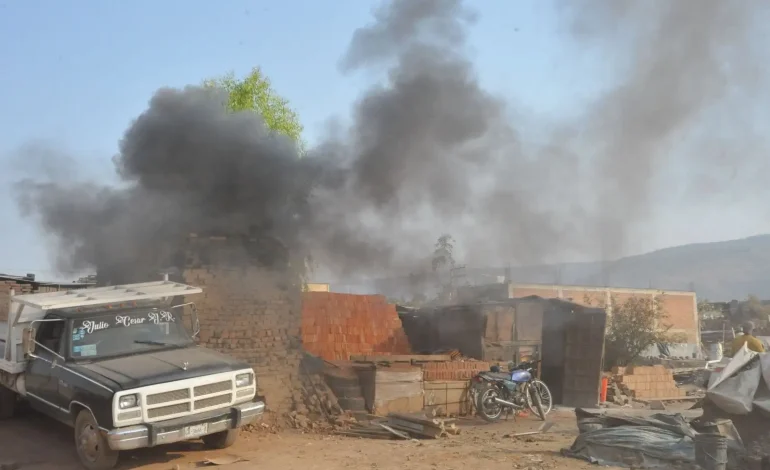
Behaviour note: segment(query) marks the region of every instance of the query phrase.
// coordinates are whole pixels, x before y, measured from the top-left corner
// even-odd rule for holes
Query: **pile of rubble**
[[[306,430],[319,429],[328,429],[338,423],[345,415],[333,390],[327,385],[323,374],[324,362],[318,358],[304,352],[299,368],[299,376],[292,379],[292,395],[293,409],[281,415],[284,419],[285,424],[296,429]]]

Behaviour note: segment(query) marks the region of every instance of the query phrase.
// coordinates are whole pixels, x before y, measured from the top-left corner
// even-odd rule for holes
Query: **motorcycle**
[[[479,415],[486,421],[493,422],[500,420],[503,414],[528,409],[538,416],[541,420],[545,420],[546,416],[552,407],[552,396],[546,384],[534,377],[539,360],[531,360],[515,366],[509,365],[509,372],[501,372],[499,366],[492,366],[489,371],[481,372],[472,378],[471,395]]]

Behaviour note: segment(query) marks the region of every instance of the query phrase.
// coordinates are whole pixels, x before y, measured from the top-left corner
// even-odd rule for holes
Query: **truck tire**
[[[17,394],[13,391],[3,386],[0,386],[0,420],[13,418],[17,403]]]
[[[75,446],[82,465],[89,470],[109,470],[115,467],[118,461],[119,456],[119,452],[111,449],[108,444],[106,437],[97,424],[90,411],[86,410],[81,410],[78,414],[75,423],[74,433],[75,437]]]
[[[203,443],[209,448],[214,449],[224,449],[233,445],[238,438],[240,429],[232,429],[230,430],[224,431],[204,436],[202,438]]]

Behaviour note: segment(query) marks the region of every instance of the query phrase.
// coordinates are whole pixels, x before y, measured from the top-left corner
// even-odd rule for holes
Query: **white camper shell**
[[[116,304],[139,301],[165,301],[177,296],[183,296],[201,293],[201,288],[165,280],[150,282],[112,286],[58,291],[54,292],[20,295],[11,295],[7,323],[0,322],[0,373],[17,374],[24,372],[27,363],[22,346],[24,328],[28,328],[31,323],[43,320],[49,311],[55,310]]]

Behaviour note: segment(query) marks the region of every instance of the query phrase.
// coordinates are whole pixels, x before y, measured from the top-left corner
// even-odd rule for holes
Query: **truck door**
[[[64,344],[63,337],[66,330],[66,322],[61,319],[49,318],[38,323],[36,338],[38,344],[35,349],[35,358],[31,358],[25,374],[27,394],[32,407],[39,411],[59,419],[67,418],[68,414],[67,404],[64,404],[59,391],[59,381],[62,370],[59,366],[63,363],[62,355]]]

